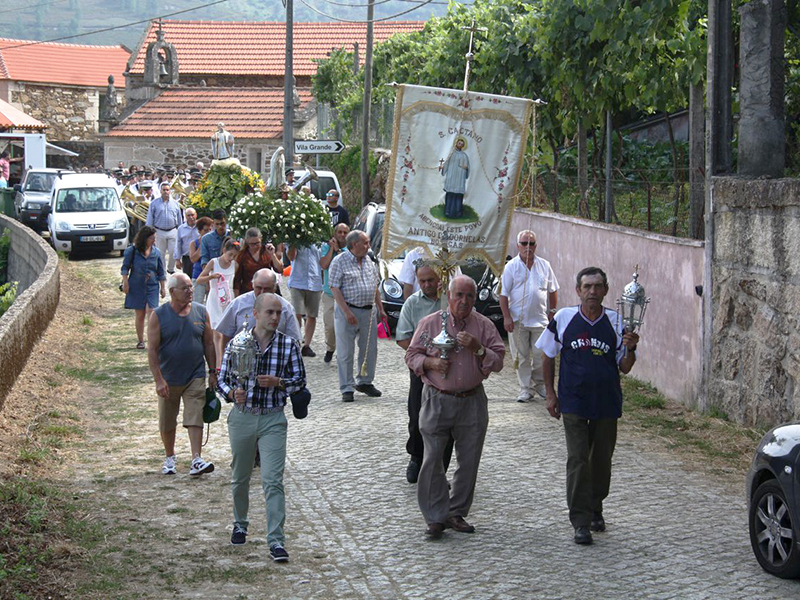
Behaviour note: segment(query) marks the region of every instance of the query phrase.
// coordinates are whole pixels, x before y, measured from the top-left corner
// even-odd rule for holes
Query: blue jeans
[[[283,411],[270,413],[261,415],[241,412],[234,407],[230,411],[227,421],[232,454],[231,475],[231,483],[233,502],[234,523],[247,530],[249,524],[248,515],[250,482],[257,444],[260,454],[262,487],[266,503],[267,541],[270,546],[276,543],[284,544],[285,499],[283,481],[286,452],[287,420]]]

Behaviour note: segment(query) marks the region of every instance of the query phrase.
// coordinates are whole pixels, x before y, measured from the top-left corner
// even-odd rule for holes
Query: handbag
[[[391,332],[389,326],[388,321],[384,319],[378,323],[377,328],[377,334],[378,338],[383,339],[391,339]]]
[[[206,388],[205,397],[205,404],[203,410],[203,422],[209,424],[218,420],[220,415],[221,407],[221,403],[215,391],[210,387]]]

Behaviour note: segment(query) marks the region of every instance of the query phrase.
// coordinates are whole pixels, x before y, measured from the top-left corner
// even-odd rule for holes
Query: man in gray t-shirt
[[[216,359],[213,338],[213,333],[205,307],[193,302],[193,284],[185,273],[176,273],[169,278],[167,288],[170,294],[170,302],[161,305],[151,314],[148,325],[148,361],[155,381],[158,398],[159,428],[166,456],[162,469],[164,475],[176,474],[175,438],[181,397],[184,405],[183,424],[187,429],[192,453],[192,460],[189,474],[196,477],[214,471],[214,464],[203,460],[201,456],[203,421],[203,410],[205,403],[205,371],[208,364],[210,388],[216,386]]]

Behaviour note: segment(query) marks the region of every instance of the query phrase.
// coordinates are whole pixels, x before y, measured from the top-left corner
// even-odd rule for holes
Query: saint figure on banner
[[[445,204],[444,214],[446,218],[460,218],[463,214],[463,199],[466,192],[466,186],[470,168],[468,155],[465,151],[467,144],[466,139],[462,136],[458,136],[455,141],[454,149],[449,157],[439,168],[444,178]]]

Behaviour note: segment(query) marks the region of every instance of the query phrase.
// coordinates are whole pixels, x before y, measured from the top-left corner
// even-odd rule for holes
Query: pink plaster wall
[[[629,283],[636,263],[640,266],[640,281],[651,300],[641,332],[640,355],[632,375],[655,386],[664,394],[689,406],[697,405],[701,385],[702,365],[702,302],[694,288],[703,283],[704,255],[704,242],[682,239],[551,213],[520,210],[515,211],[507,253],[516,256],[516,234],[523,229],[532,229],[536,234],[538,255],[550,261],[559,283],[559,307],[577,304],[578,298],[575,292],[575,275],[586,266],[598,266],[608,274],[610,291],[604,304],[613,309],[625,285]]]

